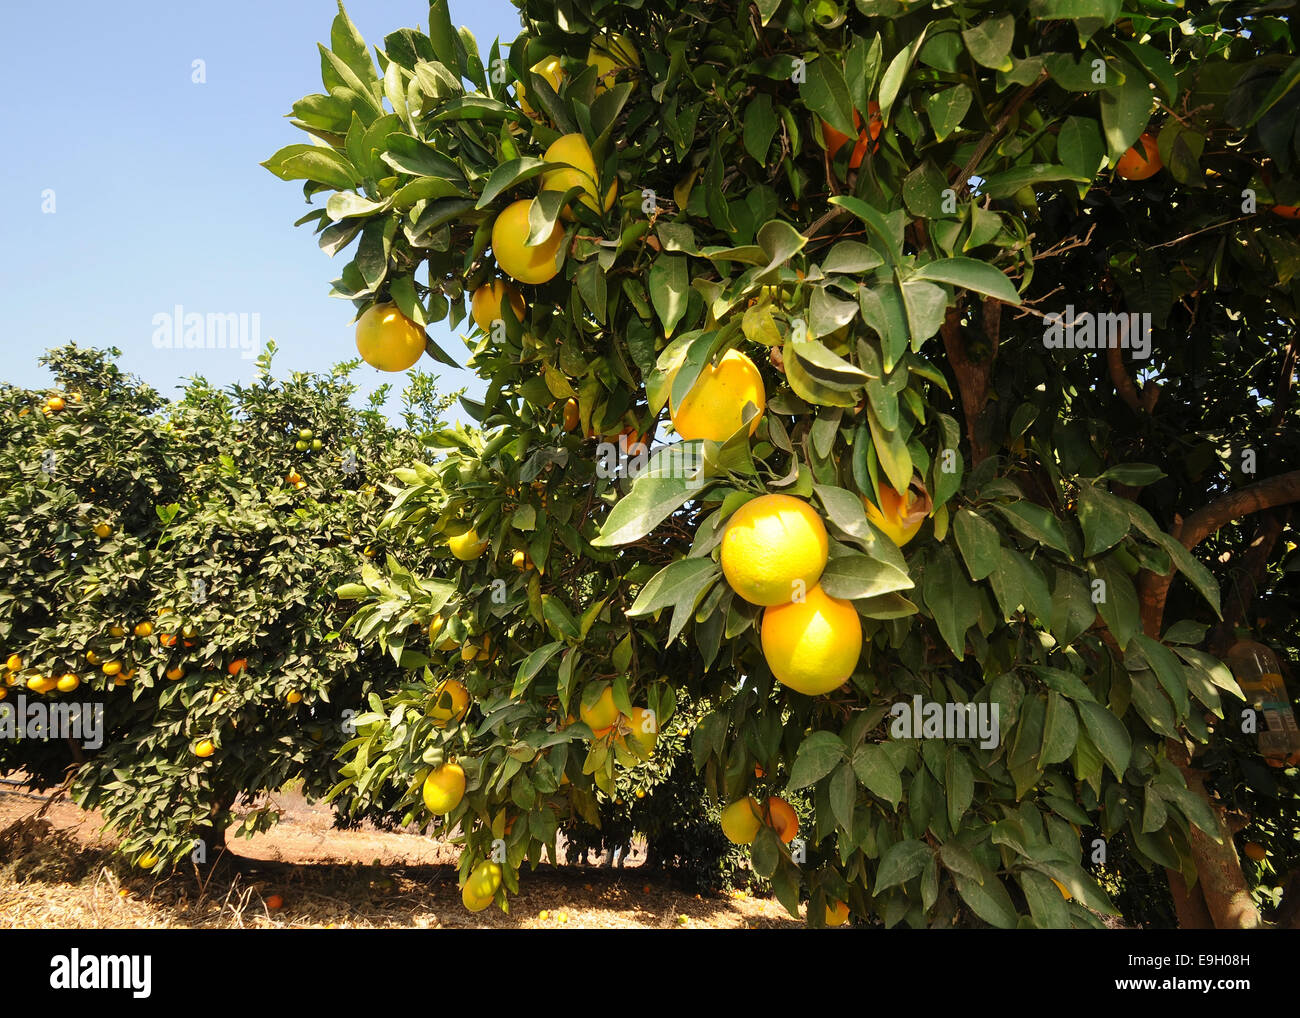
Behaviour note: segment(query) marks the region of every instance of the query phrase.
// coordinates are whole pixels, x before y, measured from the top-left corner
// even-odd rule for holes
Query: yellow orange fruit
[[[619,33],[603,33],[592,40],[585,63],[596,68],[598,77],[596,88],[597,96],[609,89],[615,82],[615,77],[620,69],[626,69],[634,72],[642,66],[639,53],[630,39]]]
[[[749,434],[754,435],[766,406],[765,388],[761,374],[752,360],[740,351],[733,349],[727,351],[716,365],[707,365],[670,417],[677,433],[684,439],[706,439],[723,442],[743,426],[743,408],[752,402],[759,412],[749,424]]]
[[[75,674],[71,673],[67,673],[57,680],[57,689],[61,692],[73,692],[80,686],[80,678]]]
[[[230,663],[227,669],[228,673],[232,676],[236,676],[245,670],[247,663],[247,659],[241,658]]]
[[[476,899],[486,899],[490,902],[495,896],[501,885],[503,875],[501,866],[493,860],[483,860],[473,868],[466,882],[466,888],[470,890]]]
[[[184,677],[185,672],[183,668],[178,666],[168,669],[165,674],[167,679],[171,681],[177,681]]]
[[[104,663],[101,669],[104,674],[108,676],[116,676],[120,674],[122,670],[122,666],[119,661],[113,660]]]
[[[534,65],[529,69],[544,78],[554,91],[558,93],[564,74],[561,63],[560,58],[556,56],[548,56]],[[524,81],[516,82],[516,90],[520,107],[527,116],[536,118],[537,114],[527,102]]]
[[[113,529],[111,525],[106,523],[100,523],[95,525],[93,529],[96,536],[102,539],[108,538],[112,533]]]
[[[302,693],[296,690],[291,690],[286,696],[286,702],[290,705],[295,705],[301,702],[303,698]]]
[[[462,801],[466,786],[466,777],[463,768],[455,762],[448,762],[428,774],[423,784],[422,794],[425,805],[434,815],[445,815],[453,811]]]
[[[16,672],[22,670],[23,666],[23,659],[17,654],[11,654],[6,661],[6,667],[9,672]]]
[[[911,489],[906,496],[901,495],[886,481],[881,480],[880,489],[880,506],[875,505],[867,496],[862,497],[868,519],[880,529],[900,548],[906,545],[918,532],[928,512],[929,502],[925,499],[918,499]]]
[[[358,320],[356,330],[356,346],[363,360],[371,366],[386,372],[403,372],[414,366],[425,352],[427,339],[423,329],[400,312],[394,303],[381,303],[370,307]]]
[[[138,637],[144,638],[152,635],[154,627],[151,622],[144,622],[134,626],[134,634]]]
[[[193,751],[195,755],[201,758],[207,758],[212,756],[215,751],[215,746],[211,739],[201,739],[193,746]]]
[[[849,908],[846,902],[839,901],[827,903],[825,911],[825,926],[833,928],[843,926],[849,917]]]
[[[596,733],[606,730],[617,722],[619,714],[613,699],[612,688],[607,686],[593,705],[589,707],[584,704],[580,707],[579,714],[581,721],[585,723]]]
[[[158,856],[152,853],[147,853],[139,857],[137,864],[141,869],[150,870],[157,866],[160,860]]]
[[[565,192],[574,187],[583,189],[578,199],[594,211],[599,211],[599,174],[590,148],[583,134],[575,133],[562,136],[549,146],[543,157],[546,162],[567,163],[569,167],[548,171],[542,175],[541,190]],[[606,212],[612,207],[617,191],[616,183],[611,183],[604,200],[603,207]],[[565,218],[571,218],[566,208]]]
[[[765,608],[761,630],[761,645],[768,664],[777,680],[795,691],[812,696],[825,694],[839,687],[850,677],[857,663],[862,645],[862,630],[859,616],[850,602],[831,597],[818,585],[810,589],[802,601]]]
[[[467,712],[470,698],[467,688],[458,680],[447,680],[437,688],[434,704],[428,711],[435,727],[441,728],[452,722],[461,720]]]
[[[723,573],[733,590],[750,603],[763,606],[785,604],[816,586],[827,562],[829,544],[826,528],[820,516],[806,501],[783,494],[769,494],[751,500],[740,507],[730,518],[723,533],[720,556]]]
[[[515,318],[522,323],[526,310],[526,304],[522,295],[512,286],[503,280],[498,279],[484,284],[475,290],[471,299],[471,314],[476,324],[485,332],[491,332],[494,321],[503,320],[502,309],[504,303],[508,300]]]
[[[565,431],[571,431],[578,427],[580,420],[580,408],[577,400],[570,398],[566,402],[563,409],[563,424]]]
[[[1156,136],[1148,132],[1141,135],[1136,144],[1121,156],[1116,165],[1115,172],[1121,178],[1138,181],[1148,179],[1164,166],[1158,151]]]
[[[530,200],[522,199],[511,204],[498,215],[492,230],[492,252],[501,270],[517,281],[538,286],[552,279],[559,271],[558,257],[564,230],[557,223],[548,237],[535,246],[528,246]]]
[[[461,534],[452,536],[448,540],[448,546],[454,557],[463,561],[470,561],[478,558],[486,551],[489,542],[480,539],[475,529],[471,528]]]
[[[724,834],[733,844],[746,845],[752,843],[762,823],[759,804],[753,797],[746,797],[730,804],[721,811],[721,826]]]

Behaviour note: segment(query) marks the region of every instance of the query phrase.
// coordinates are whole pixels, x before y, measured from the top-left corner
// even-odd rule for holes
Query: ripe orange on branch
[[[869,146],[873,152],[879,147],[878,140],[884,127],[879,104],[872,100],[868,107],[869,117],[868,125],[863,128],[861,114],[854,109],[854,126],[859,129],[858,140],[850,155],[849,166],[853,170],[860,167]],[[844,145],[849,141],[849,137],[823,121],[822,126],[823,137],[829,157],[833,159]]]
[[[538,286],[552,279],[559,272],[558,259],[563,232],[557,222],[549,236],[536,246],[528,246],[530,199],[521,199],[511,204],[498,215],[492,230],[492,252],[500,269],[517,281]]]
[[[857,612],[850,602],[830,597],[819,584],[809,590],[803,600],[765,608],[761,629],[761,643],[766,661],[777,680],[795,691],[811,696],[828,693],[842,685],[851,675],[857,663],[863,642],[861,623]]]
[[[403,372],[414,366],[425,352],[427,340],[423,329],[404,315],[393,303],[375,304],[358,319],[356,331],[356,344],[361,357],[369,365],[385,372]]]
[[[759,412],[749,423],[749,434],[754,435],[766,406],[766,394],[762,376],[753,361],[742,352],[732,349],[727,351],[716,365],[706,365],[697,379],[670,417],[677,433],[685,440],[702,439],[723,442],[742,427],[744,407],[752,402]]]
[[[508,300],[515,318],[522,322],[527,309],[524,299],[517,289],[500,279],[485,283],[474,291],[471,301],[471,312],[474,322],[485,332],[491,332],[494,321],[503,320],[502,310],[504,303]]]
[[[1135,145],[1125,152],[1116,164],[1115,173],[1123,179],[1140,181],[1150,178],[1164,166],[1158,151],[1156,137],[1149,132],[1141,135]]]
[[[787,495],[771,494],[758,497],[746,503],[730,517],[722,538],[720,559],[723,572],[732,589],[751,604],[769,606],[788,603],[817,584],[828,558],[828,535],[822,519],[806,501]]]

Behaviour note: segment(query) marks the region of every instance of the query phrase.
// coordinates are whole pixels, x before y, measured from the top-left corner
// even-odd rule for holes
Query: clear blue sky
[[[32,389],[49,385],[49,374],[35,363],[43,350],[67,342],[122,349],[121,365],[170,396],[183,377],[201,373],[218,385],[252,378],[253,362],[230,350],[156,350],[153,317],[182,305],[186,312],[260,314],[260,336],[277,342],[276,371],[321,370],[355,355],[350,303],[328,296],[348,253],[331,260],[318,248],[310,227],[291,226],[307,210],[299,184],[280,181],[258,164],[281,146],[308,140],[283,117],[297,98],[321,90],[317,41],[327,43],[336,0],[224,0],[220,4],[132,0],[115,4],[77,0],[52,8],[32,2],[5,6],[6,56],[0,63],[5,186],[0,191],[5,243],[0,244],[0,289],[5,299],[0,379]],[[427,29],[427,5],[421,0],[352,0],[346,8],[372,50],[389,32],[408,25]],[[492,38],[511,40],[519,33],[518,13],[508,0],[450,0],[452,21],[473,31],[485,53]],[[463,386],[480,395],[484,388],[469,372],[446,369],[425,358],[424,369],[441,375],[443,391]],[[459,337],[437,324],[430,334],[462,363],[467,352]],[[367,389],[403,378],[364,368],[361,378]],[[192,83],[192,61],[206,61],[206,84]],[[41,211],[45,190],[54,190],[55,213]]]

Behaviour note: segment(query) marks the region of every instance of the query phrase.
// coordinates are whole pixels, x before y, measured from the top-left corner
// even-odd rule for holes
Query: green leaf
[[[1068,543],[1057,518],[1045,507],[1024,500],[1002,504],[998,504],[994,507],[1016,528],[1035,541],[1069,556],[1070,552]]]
[[[1018,916],[1009,894],[999,879],[991,873],[982,883],[953,872],[953,881],[958,893],[969,908],[981,919],[993,926],[1006,929],[1014,928],[1018,923]]]
[[[1011,49],[1015,33],[1015,17],[1009,13],[1001,16],[987,18],[977,26],[963,31],[962,35],[969,53],[980,64],[994,70],[1008,71],[1012,69]]]
[[[1075,704],[1086,731],[1117,779],[1122,781],[1130,759],[1132,749],[1130,736],[1121,722],[1106,708],[1093,702],[1078,700]]]
[[[965,634],[979,619],[979,600],[975,589],[962,571],[951,549],[945,545],[939,545],[925,569],[922,580],[924,600],[944,640],[959,661],[965,658]]]
[[[783,220],[772,220],[767,222],[758,230],[756,238],[757,244],[768,257],[769,261],[765,267],[759,271],[756,278],[761,279],[787,262],[806,245],[808,239],[793,226]]]
[[[625,614],[632,617],[647,615],[677,603],[683,589],[697,589],[702,579],[717,575],[719,571],[718,565],[711,558],[687,558],[671,562],[652,577],[641,589],[634,603]]]
[[[1105,589],[1101,600],[1097,602],[1097,609],[1121,649],[1125,649],[1133,636],[1141,630],[1140,610],[1136,590],[1129,576],[1111,557],[1093,560],[1088,563],[1089,573],[1105,582]]]
[[[1146,128],[1150,120],[1153,104],[1153,98],[1146,76],[1141,73],[1134,73],[1132,67],[1125,63],[1125,81],[1101,91],[1101,108],[1103,131],[1108,147],[1110,158],[1115,161],[1130,148]]]
[[[808,736],[800,743],[787,786],[791,791],[810,786],[831,772],[846,757],[846,748],[842,740],[836,734],[826,731],[818,731]]]
[[[1118,544],[1128,534],[1131,524],[1127,514],[1122,512],[1110,501],[1099,497],[1092,485],[1081,481],[1079,485],[1078,512],[1084,539],[1084,555],[1091,557],[1106,551]]]
[[[1078,735],[1078,724],[1074,710],[1069,701],[1057,691],[1051,691],[1048,695],[1041,752],[1039,757],[1040,763],[1044,766],[1068,760],[1074,752]]]
[[[1013,284],[1004,274],[988,263],[965,257],[957,257],[937,260],[921,266],[913,272],[912,278],[931,280],[970,290],[990,296],[1016,306],[1020,305],[1021,299]]]
[[[1185,718],[1189,710],[1188,689],[1181,662],[1171,649],[1144,634],[1135,635],[1129,646],[1129,652],[1135,652],[1148,664],[1175,707],[1177,719]]]
[[[480,210],[487,207],[503,192],[525,181],[542,174],[550,164],[541,159],[533,157],[521,157],[501,164],[496,167],[484,185],[482,193],[475,207]]]
[[[800,95],[809,110],[832,127],[848,137],[855,137],[858,131],[853,122],[853,106],[842,70],[830,57],[824,55],[808,65],[806,81],[800,86]]]
[[[559,650],[565,646],[562,642],[551,642],[539,647],[531,652],[519,665],[511,695],[517,698],[523,694],[532,680]]]
[[[903,790],[899,771],[886,751],[877,744],[864,743],[855,750],[852,759],[853,769],[859,781],[873,794],[894,806],[901,801]]]
[[[845,600],[856,600],[877,597],[891,592],[913,588],[913,582],[905,571],[859,552],[834,545],[819,581],[824,591],[833,597]]]
[[[999,561],[1000,537],[996,528],[986,520],[969,509],[961,508],[953,516],[953,530],[960,551],[972,578],[977,581],[986,578],[997,568]]]
[[[282,180],[306,179],[341,190],[353,188],[359,181],[359,174],[347,159],[334,149],[310,144],[294,144],[281,149],[261,164]]]
[[[1099,480],[1113,480],[1126,486],[1135,487],[1145,487],[1158,481],[1168,476],[1161,470],[1152,464],[1140,463],[1127,463],[1117,465],[1108,469],[1100,476]]]
[[[979,186],[979,190],[993,199],[1002,199],[1009,198],[1025,187],[1035,187],[1040,184],[1068,181],[1079,183],[1088,183],[1092,178],[1063,166],[1047,164],[1034,164],[1002,172],[989,174]]]
[[[930,95],[926,101],[928,115],[937,140],[942,141],[960,125],[969,109],[973,99],[973,93],[967,85],[960,84],[953,87]]]
[[[686,255],[661,252],[656,257],[650,269],[649,280],[651,300],[663,325],[665,338],[671,338],[673,331],[687,309],[690,288]]]
[[[779,122],[773,110],[771,96],[766,93],[760,93],[747,104],[745,113],[743,137],[744,147],[753,159],[762,164],[766,164],[771,142],[779,126]]]
[[[873,894],[878,895],[884,890],[904,883],[920,875],[924,868],[933,860],[933,853],[929,846],[919,840],[907,839],[896,843],[886,850],[879,865]]]
[[[700,497],[704,488],[694,477],[696,459],[687,455],[686,445],[698,451],[699,443],[681,443],[657,451],[646,468],[638,475],[629,492],[614,507],[602,526],[599,535],[590,542],[596,547],[611,547],[636,541],[650,533],[664,519],[691,499]]]

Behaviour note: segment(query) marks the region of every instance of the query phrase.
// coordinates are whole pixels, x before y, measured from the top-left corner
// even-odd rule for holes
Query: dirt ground
[[[223,869],[206,883],[194,868],[157,879],[110,855],[113,838],[100,830],[101,819],[62,799],[52,803],[7,784],[0,786],[0,929],[157,928],[765,928],[801,926],[776,901],[740,892],[714,897],[683,892],[662,874],[642,872],[635,849],[624,869],[581,865],[544,866],[521,873],[520,894],[511,897],[508,916],[495,907],[473,915],[461,905],[456,873],[457,846],[414,834],[385,832],[370,828],[346,831],[334,829],[331,809],[288,792],[274,796],[284,815],[275,829],[248,839],[231,839],[239,866]],[[267,901],[278,894],[284,907],[273,911]]]

